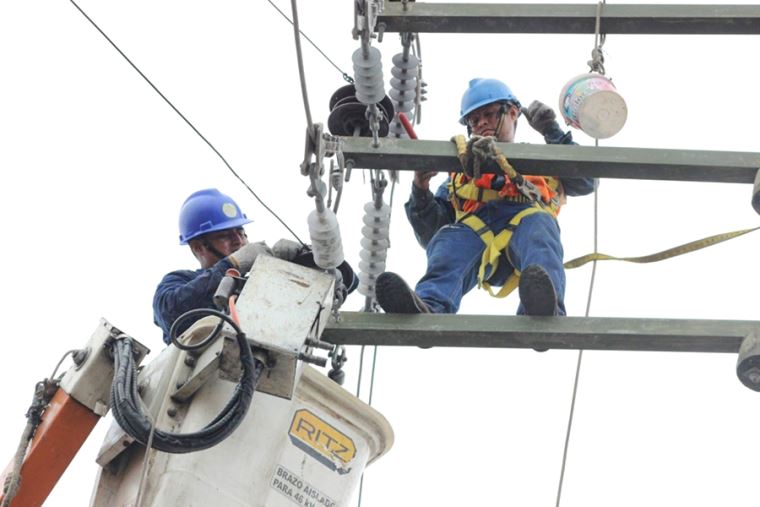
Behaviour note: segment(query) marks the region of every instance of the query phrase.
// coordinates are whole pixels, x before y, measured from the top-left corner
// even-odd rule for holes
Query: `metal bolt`
[[[167,410],[167,415],[170,417],[174,418],[177,414],[177,408],[173,406],[170,406]]]
[[[327,360],[328,359],[304,353],[300,353],[298,358],[304,362],[314,364],[323,367],[327,365]]]
[[[752,367],[745,372],[745,376],[752,384],[756,385],[760,385],[760,368],[756,367]]]
[[[84,349],[80,349],[75,351],[72,355],[72,360],[76,366],[81,366],[86,360],[89,355],[89,347]]]
[[[186,356],[184,361],[185,365],[189,366],[190,367],[194,367],[196,363],[196,358],[192,356],[188,355],[189,356]]]

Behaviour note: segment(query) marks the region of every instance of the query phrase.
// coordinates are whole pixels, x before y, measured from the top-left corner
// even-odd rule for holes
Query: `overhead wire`
[[[325,54],[320,47],[315,44],[304,32],[299,29],[300,35],[312,45],[334,68],[340,72],[344,80],[352,85],[354,83],[354,79],[339,67],[336,63]],[[286,20],[292,25],[295,23],[271,0],[267,0],[272,7],[279,12],[282,16]]]
[[[240,181],[259,203],[259,204],[273,216],[291,233],[296,240],[303,244],[305,244],[299,237],[256,193],[232,167],[221,153],[217,149],[158,88],[132,61],[94,21],[74,0],[69,0],[77,9],[130,65],[154,90],[185,122],[212,150],[221,160],[231,173]]]

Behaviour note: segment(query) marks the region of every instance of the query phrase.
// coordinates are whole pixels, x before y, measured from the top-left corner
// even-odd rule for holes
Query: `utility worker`
[[[212,297],[227,270],[235,267],[243,276],[250,270],[258,255],[274,255],[285,260],[294,260],[302,251],[304,245],[288,240],[279,240],[271,250],[264,242],[249,243],[243,226],[251,222],[232,199],[214,188],[197,191],[189,196],[182,206],[179,219],[180,243],[189,245],[192,252],[200,264],[200,269],[174,271],[166,275],[159,284],[153,299],[154,322],[162,329],[164,342],[170,344],[169,331],[173,322],[181,315],[191,309],[204,308],[214,308]],[[181,333],[193,323],[190,319],[178,332]]]
[[[426,250],[428,263],[426,272],[413,291],[398,275],[388,272],[381,274],[375,283],[378,304],[388,313],[456,313],[465,294],[478,284],[490,290],[491,285],[504,285],[501,296],[519,282],[520,303],[517,313],[531,315],[565,315],[564,301],[565,279],[562,248],[556,214],[565,196],[587,195],[594,191],[596,181],[590,178],[560,178],[525,176],[532,193],[527,193],[507,174],[478,174],[452,173],[433,195],[428,186],[436,171],[415,172],[411,195],[405,209],[418,241]],[[466,127],[473,141],[492,141],[475,136],[491,136],[500,142],[513,143],[519,115],[524,113],[529,123],[550,144],[573,144],[571,133],[562,131],[551,108],[537,101],[524,109],[507,85],[497,79],[473,79],[462,97],[459,122]]]

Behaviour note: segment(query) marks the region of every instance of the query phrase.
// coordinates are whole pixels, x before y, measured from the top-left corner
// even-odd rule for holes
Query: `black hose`
[[[242,377],[229,401],[211,422],[199,431],[185,434],[165,432],[155,428],[152,447],[163,452],[176,453],[187,453],[209,448],[219,443],[232,433],[243,420],[249,409],[255,387],[265,366],[262,362],[254,357],[244,334],[237,324],[227,315],[210,309],[192,310],[194,316],[200,313],[218,316],[231,325],[236,330],[243,372]],[[114,368],[115,372],[111,390],[111,408],[118,424],[131,436],[146,446],[152,428],[150,420],[143,411],[137,387],[137,376],[132,339],[128,337],[121,337],[113,342]],[[187,318],[188,312],[177,320]]]
[[[221,332],[225,322],[230,322],[238,333],[242,333],[239,327],[230,319],[226,319],[222,318],[209,335],[200,342],[193,345],[188,345],[181,343],[178,339],[178,332],[180,325],[190,318],[193,317],[199,318],[198,315],[222,315],[226,317],[226,314],[209,309],[202,308],[188,311],[183,314],[175,320],[170,328],[169,335],[172,344],[182,351],[195,351],[203,349],[209,344],[216,339],[219,332]]]

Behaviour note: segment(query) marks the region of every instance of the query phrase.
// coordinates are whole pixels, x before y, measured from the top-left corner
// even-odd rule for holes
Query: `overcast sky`
[[[178,246],[177,216],[181,203],[194,190],[214,186],[234,197],[255,222],[247,228],[250,238],[272,243],[289,233],[261,207],[212,152],[66,0],[2,3],[0,7],[0,147],[3,287],[4,348],[0,358],[0,382],[5,401],[0,456],[13,456],[36,381],[48,376],[64,351],[83,346],[103,316],[158,353],[163,347],[160,330],[152,324],[151,301],[156,284],[166,272],[197,265],[188,248]],[[362,506],[481,505],[554,505],[577,356],[575,351],[384,348],[379,350],[373,404],[395,428],[395,446],[366,472]],[[584,356],[562,500],[562,506],[756,506],[759,399],[736,379],[734,354],[589,352]],[[305,121],[290,25],[265,1],[81,0],[80,5],[225,156],[250,185],[303,238],[308,238],[306,217],[313,207],[298,167],[303,155]],[[760,44],[758,36],[610,36],[606,42],[607,71],[628,103],[629,118],[623,130],[602,146],[758,152],[759,82],[755,66]],[[417,131],[421,138],[443,140],[463,131],[457,122],[460,97],[471,77],[494,77],[506,81],[524,104],[538,99],[556,108],[560,90],[569,78],[586,71],[594,36],[482,35],[422,35],[422,54],[429,93]],[[594,317],[757,319],[759,233],[655,265],[599,264],[591,308]],[[644,255],[709,235],[758,225],[758,217],[750,205],[751,185],[667,182],[603,179],[599,191],[599,251],[614,255]],[[299,2],[302,29],[345,71],[351,73],[352,1]],[[394,196],[388,268],[413,283],[424,273],[425,257],[403,215],[412,175],[404,174]],[[85,505],[97,470],[94,460],[107,424],[100,424],[51,495],[46,506]],[[594,197],[571,198],[560,217],[566,260],[593,251]],[[347,259],[358,267],[362,207],[370,198],[370,187],[357,172],[346,188],[338,215]],[[314,121],[327,122],[329,96],[345,83],[338,72],[308,45],[304,46],[306,76]],[[462,314],[514,314],[518,299],[494,300],[475,290],[463,300]],[[591,270],[588,266],[568,272],[568,314],[584,315]],[[386,79],[390,79],[390,58],[402,48],[395,34],[387,34],[381,45]],[[347,388],[355,391],[359,358],[355,348],[349,351]],[[517,131],[517,142],[543,142],[523,121]],[[364,304],[357,291],[342,308],[357,311]],[[593,146],[593,140],[575,130],[576,142]],[[276,1],[289,14],[290,2]]]

